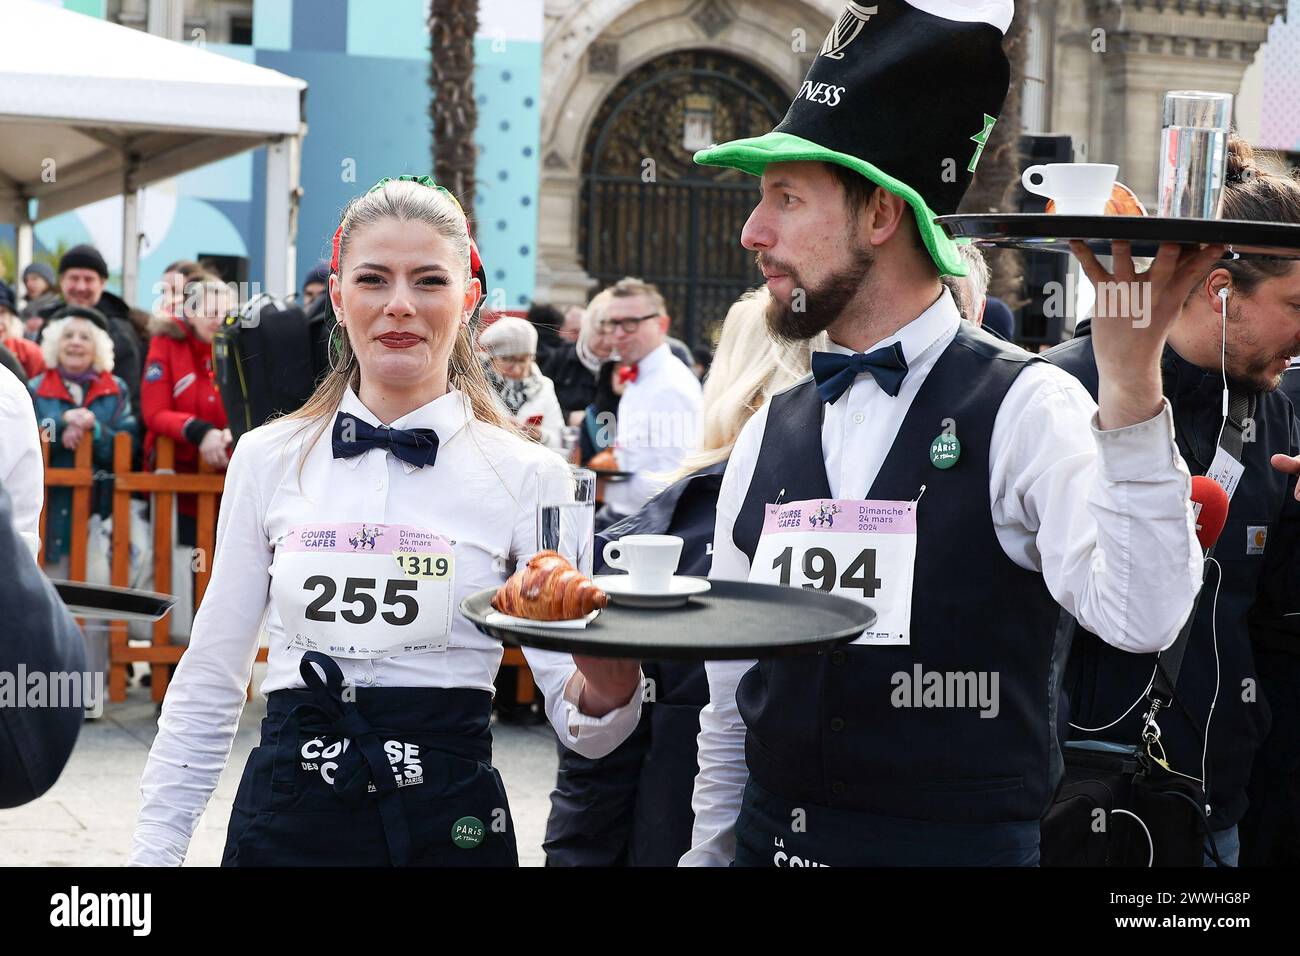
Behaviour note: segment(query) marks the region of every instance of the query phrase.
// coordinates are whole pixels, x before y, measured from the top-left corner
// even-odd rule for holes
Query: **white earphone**
[[[1226,330],[1228,302],[1231,294],[1229,286],[1225,285],[1219,289],[1217,293],[1221,303],[1221,373],[1223,384],[1221,407],[1222,420],[1217,445],[1222,439],[1223,430],[1226,425],[1229,412],[1229,390],[1226,375]]]

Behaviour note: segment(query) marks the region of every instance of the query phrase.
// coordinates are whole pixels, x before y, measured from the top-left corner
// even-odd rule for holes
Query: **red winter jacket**
[[[11,338],[3,340],[2,344],[10,350],[22,366],[29,380],[38,376],[46,370],[46,365],[44,355],[40,347],[34,343],[22,338]]]
[[[156,318],[150,325],[151,337],[141,385],[142,418],[147,429],[144,448],[146,467],[154,468],[154,452],[157,436],[166,435],[175,441],[175,468],[177,472],[192,473],[197,471],[199,449],[186,438],[185,427],[197,419],[218,428],[227,428],[227,416],[215,385],[211,346],[197,338],[190,327],[178,318]],[[185,495],[177,502],[182,513],[193,514],[193,495]]]

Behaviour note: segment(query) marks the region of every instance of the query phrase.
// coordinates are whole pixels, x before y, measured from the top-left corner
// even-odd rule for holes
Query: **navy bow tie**
[[[908,367],[901,345],[896,342],[891,346],[878,349],[866,354],[858,353],[850,355],[828,352],[816,352],[812,355],[811,366],[817,389],[824,402],[833,404],[849,388],[856,377],[863,372],[870,372],[881,389],[892,397],[897,397],[907,373]]]
[[[438,434],[432,429],[426,428],[407,429],[396,429],[383,426],[374,426],[352,415],[340,412],[336,417],[333,430],[332,443],[334,458],[350,458],[364,453],[372,449],[386,449],[402,461],[420,467],[434,464],[439,444]]]

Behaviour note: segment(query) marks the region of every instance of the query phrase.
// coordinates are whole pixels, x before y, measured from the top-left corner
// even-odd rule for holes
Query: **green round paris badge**
[[[452,842],[460,849],[472,849],[477,847],[483,842],[485,834],[485,827],[481,820],[472,816],[467,816],[459,819],[453,824],[452,835]]]
[[[955,435],[947,434],[941,434],[932,441],[930,448],[930,459],[933,465],[940,469],[948,469],[955,465],[959,458],[961,450],[960,442]]]

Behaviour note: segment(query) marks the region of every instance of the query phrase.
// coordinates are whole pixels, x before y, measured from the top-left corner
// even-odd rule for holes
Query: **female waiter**
[[[502,781],[490,764],[489,711],[501,644],[478,633],[456,610],[464,595],[502,582],[513,565],[535,553],[536,477],[559,459],[511,430],[498,411],[471,347],[468,325],[481,291],[471,276],[467,222],[454,197],[425,177],[382,182],[348,205],[338,230],[329,291],[338,320],[332,370],[303,410],[244,435],[229,465],[212,578],[167,698],[142,782],[142,802],[130,862],[178,865],[230,751],[265,611],[269,658],[261,745],[252,752],[235,800],[223,862],[227,865],[514,865],[518,859]],[[560,739],[590,756],[606,753],[625,737],[640,715],[639,668],[625,662],[596,662],[530,651],[529,658]]]

